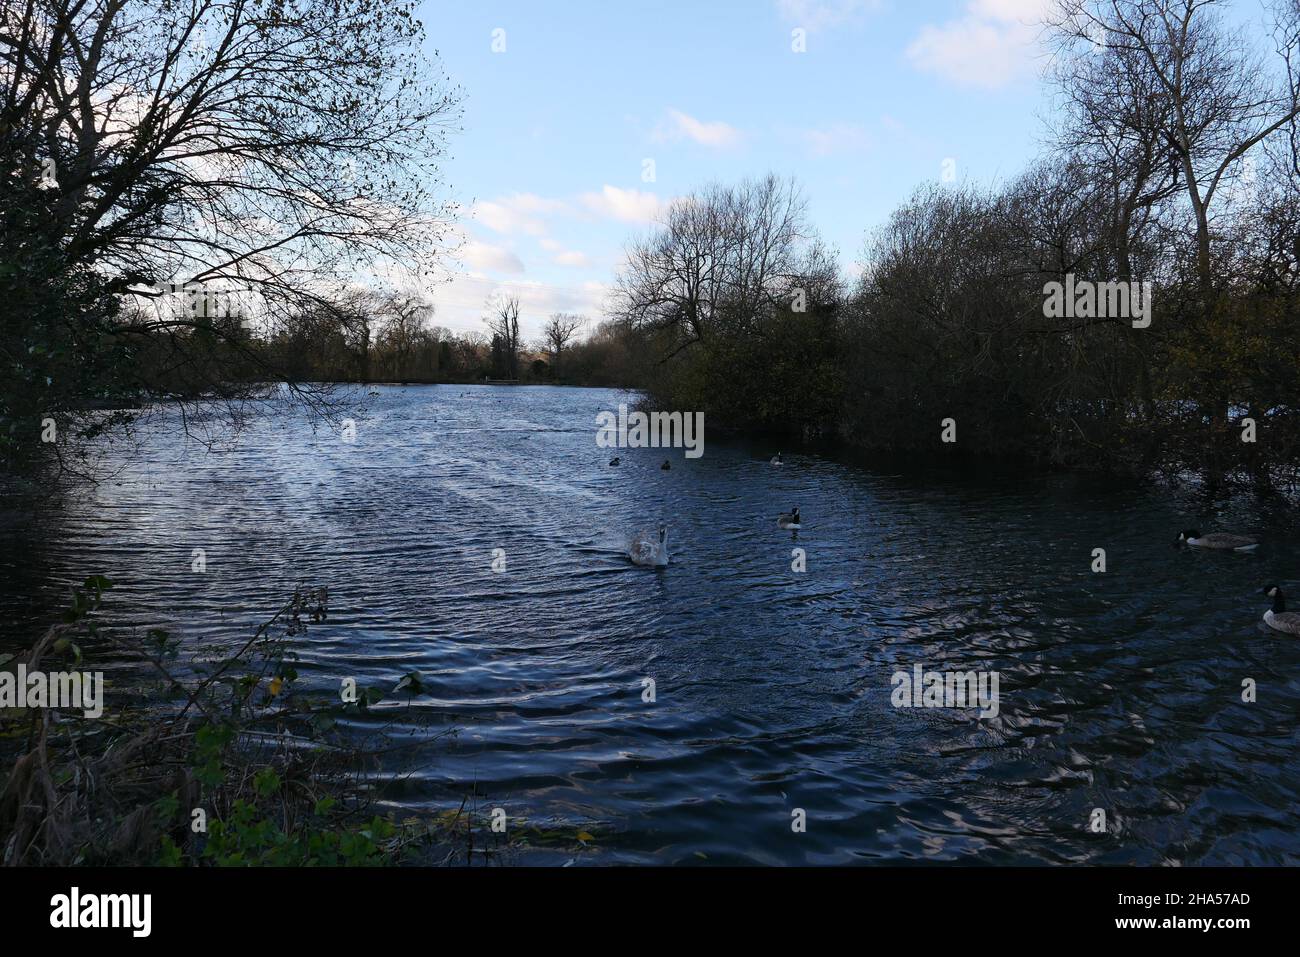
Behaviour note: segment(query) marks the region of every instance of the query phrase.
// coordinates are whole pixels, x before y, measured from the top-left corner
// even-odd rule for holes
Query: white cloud
[[[591,264],[590,258],[582,251],[566,249],[563,244],[551,238],[543,238],[539,240],[539,245],[545,250],[554,254],[552,260],[555,264],[576,267],[585,267]]]
[[[777,0],[777,8],[782,17],[811,32],[832,26],[840,26],[857,20],[868,13],[874,12],[880,8],[880,0]]]
[[[1055,4],[1056,0],[972,0],[970,7],[972,14],[1002,21],[1032,25],[1042,20]]]
[[[722,121],[702,121],[676,109],[668,109],[668,122],[659,125],[655,132],[653,138],[659,141],[672,141],[685,138],[712,148],[724,148],[737,145],[742,140],[742,134],[738,129]]]
[[[1053,0],[970,0],[963,16],[938,25],[926,24],[905,51],[914,67],[946,78],[960,85],[988,89],[1003,87],[1025,73],[1030,64],[1038,26]]]
[[[579,199],[586,208],[596,214],[624,222],[645,224],[654,220],[664,205],[656,194],[632,189],[623,189],[606,184],[600,193],[586,193]]]
[[[481,281],[500,282],[507,276],[524,274],[527,270],[520,253],[540,255],[554,265],[571,269],[592,269],[598,258],[578,248],[572,248],[551,235],[556,219],[604,220],[641,225],[653,222],[665,204],[653,193],[606,184],[600,190],[572,196],[554,198],[528,193],[518,193],[477,202],[472,207],[472,219],[458,226],[453,239],[458,243],[454,257],[467,271],[458,278],[475,277]],[[523,237],[521,248],[514,239],[505,244],[494,243],[468,232],[471,227],[479,227],[511,237]],[[537,248],[527,246],[530,237]]]
[[[426,293],[436,309],[434,323],[459,332],[486,333],[486,328],[482,320],[491,310],[490,303],[500,296],[513,296],[519,298],[521,332],[525,340],[531,341],[539,335],[546,317],[555,312],[569,312],[585,315],[598,322],[603,316],[609,287],[604,284],[590,281],[570,286],[557,286],[528,280],[498,279],[470,273],[456,275],[448,281],[426,289]]]
[[[470,213],[474,219],[493,231],[504,234],[526,233],[540,236],[546,232],[545,217],[564,212],[567,205],[563,202],[526,193],[520,193],[490,201],[475,202]]]
[[[557,254],[554,258],[554,262],[559,265],[575,267],[586,267],[590,265],[590,259],[585,253],[575,250],[566,250]]]
[[[514,274],[521,274],[526,270],[522,261],[512,250],[478,241],[470,240],[460,247],[457,253],[458,258],[473,269]]]
[[[475,222],[496,232],[507,235],[527,234],[534,237],[542,249],[557,254],[566,253],[566,247],[550,235],[552,220],[563,217],[588,218],[592,215],[617,221],[640,224],[652,222],[666,204],[655,193],[605,184],[599,192],[593,191],[566,198],[551,198],[524,193],[477,202],[472,206],[472,217]]]

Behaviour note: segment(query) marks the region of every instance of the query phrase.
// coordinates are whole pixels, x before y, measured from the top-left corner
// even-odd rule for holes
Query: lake
[[[587,846],[520,849],[514,863],[797,864],[904,863],[1300,864],[1300,642],[1264,628],[1262,586],[1278,580],[1300,601],[1294,524],[1285,510],[1089,476],[884,469],[786,447],[782,468],[768,464],[776,447],[706,433],[703,456],[688,460],[680,450],[597,448],[596,415],[631,399],[619,391],[541,387],[385,386],[363,399],[353,443],[298,416],[263,419],[214,452],[161,429],[94,489],[32,519],[4,524],[1,612],[11,638],[29,638],[65,599],[68,583],[103,573],[116,583],[107,617],[117,625],[165,626],[190,639],[234,641],[273,613],[299,583],[329,587],[331,616],[298,647],[301,689],[335,694],[343,677],[389,687],[408,671],[422,673],[426,694],[377,707],[375,719],[412,746],[384,764],[384,801],[401,816],[473,806],[592,837]],[[893,675],[922,670],[997,672],[999,709],[895,707]],[[1250,555],[1197,552],[1173,546],[1186,527],[1260,533],[1263,546]],[[625,555],[630,533],[667,524],[672,561],[664,570],[634,567]],[[804,523],[797,536],[776,527],[776,515],[799,505]],[[192,549],[205,550],[206,572],[191,572]],[[1095,808],[1106,812],[1106,833],[1089,830]],[[1242,680],[1255,681],[1257,701],[1242,702]],[[1095,548],[1105,549],[1106,572],[1093,572]]]

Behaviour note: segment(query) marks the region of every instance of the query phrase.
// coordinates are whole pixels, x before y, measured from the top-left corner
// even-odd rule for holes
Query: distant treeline
[[[400,263],[412,275],[431,267],[449,213],[431,193],[447,127],[459,114],[458,95],[407,53],[420,47],[407,8],[355,1],[360,34],[315,0],[269,27],[239,15],[231,30],[243,45],[192,60],[199,79],[179,80],[161,67],[179,57],[171,34],[147,37],[114,7],[75,18],[32,4],[15,13],[24,36],[75,34],[84,49],[106,31],[103,57],[76,63],[23,47],[0,83],[0,406],[0,461],[12,466],[58,457],[130,422],[136,409],[158,399],[206,403],[235,417],[264,408],[265,382],[289,382],[281,393],[327,414],[337,410],[322,382],[507,380],[643,388],[652,406],[705,413],[708,425],[841,439],[875,452],[914,457],[969,457],[1148,474],[1195,474],[1267,488],[1294,481],[1300,454],[1300,1],[1278,0],[1269,36],[1226,25],[1218,0],[1064,0],[1046,26],[1055,95],[1047,154],[1015,180],[994,189],[938,180],[920,189],[869,236],[852,277],[816,236],[796,185],[773,178],[707,187],[670,205],[657,232],[632,243],[604,322],[558,313],[545,319],[540,340],[523,342],[518,301],[494,302],[481,335],[446,331],[426,299],[356,287],[358,273]],[[176,277],[220,296],[248,294],[243,318],[221,309],[177,312]],[[159,70],[167,82],[143,116],[121,106],[120,78]],[[206,140],[219,128],[221,151],[241,160],[225,170],[175,157],[165,144]],[[66,73],[81,74],[80,111],[68,107]],[[315,90],[321,76],[338,95],[328,110]],[[259,121],[266,111],[281,117],[276,130]]]
[[[921,457],[973,457],[1136,473],[1199,474],[1211,482],[1236,481],[1264,489],[1295,481],[1300,460],[1300,98],[1300,5],[1279,5],[1275,37],[1248,37],[1224,27],[1213,4],[1121,0],[1070,4],[1048,28],[1055,47],[1057,96],[1053,151],[1013,182],[995,190],[939,181],[921,188],[867,240],[856,280],[842,279],[808,223],[797,188],[774,178],[706,189],[673,205],[661,230],[633,247],[618,285],[619,319],[650,337],[658,351],[645,385],[657,407],[704,410],[709,423],[841,438],[875,452]]]
[[[643,378],[641,336],[624,324],[609,320],[594,326],[582,340],[574,340],[587,321],[582,317],[558,313],[546,321],[542,338],[530,345],[518,340],[518,300],[506,299],[498,304],[484,332],[456,332],[434,324],[435,309],[422,298],[360,294],[345,308],[332,307],[307,316],[301,322],[277,329],[268,338],[250,337],[249,346],[266,366],[295,381],[352,382],[467,382],[489,380],[613,387],[634,387]]]

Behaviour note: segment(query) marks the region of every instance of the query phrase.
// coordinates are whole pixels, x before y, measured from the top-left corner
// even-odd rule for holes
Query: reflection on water
[[[768,465],[775,448],[706,438],[704,455],[661,471],[662,450],[621,449],[619,467],[595,442],[595,415],[627,399],[615,391],[445,386],[380,389],[359,421],[354,445],[293,418],[260,422],[228,451],[211,452],[160,436],[96,490],[33,522],[6,525],[0,610],[11,634],[30,635],[71,582],[99,572],[117,581],[112,607],[122,623],[169,624],[192,637],[243,637],[300,582],[329,586],[332,613],[301,649],[301,683],[322,692],[350,675],[363,684],[390,684],[414,669],[427,681],[409,730],[431,739],[393,768],[388,800],[414,811],[457,807],[472,786],[483,802],[529,818],[578,824],[601,835],[581,862],[841,863],[922,861],[1153,863],[1298,863],[1300,642],[1263,630],[1261,585],[1297,579],[1293,531],[1244,506],[1220,513],[1162,489],[1083,478],[887,474],[785,449],[785,466]],[[928,670],[997,670],[1001,713],[891,707],[891,674],[921,664]],[[1178,529],[1235,527],[1265,536],[1255,556],[1196,553],[1172,547]],[[625,557],[630,534],[666,522],[674,560],[666,569],[635,568]],[[797,504],[804,520],[796,541],[774,519]],[[1092,809],[1105,809],[1112,834],[1087,831]],[[190,572],[192,549],[206,550],[207,573]],[[1258,683],[1258,702],[1241,703],[1242,679]],[[807,833],[791,831],[793,809],[807,811]],[[1097,547],[1106,549],[1107,572],[1089,570]],[[794,547],[805,549],[807,571],[792,571]],[[505,549],[505,572],[493,572],[493,549]],[[655,702],[643,702],[643,678],[655,681]]]

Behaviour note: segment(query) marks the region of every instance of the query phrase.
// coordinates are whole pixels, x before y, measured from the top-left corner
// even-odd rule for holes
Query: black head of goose
[[[1264,613],[1263,620],[1270,628],[1288,634],[1300,636],[1300,613],[1286,611],[1285,597],[1280,587],[1275,584],[1270,584],[1263,589],[1263,594],[1267,597],[1272,599],[1272,607]]]

